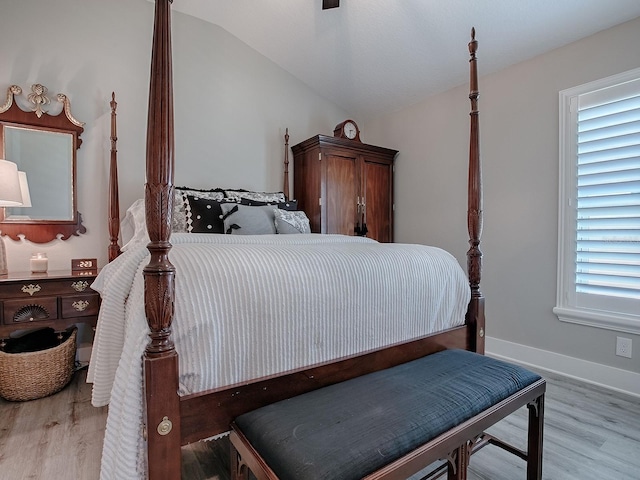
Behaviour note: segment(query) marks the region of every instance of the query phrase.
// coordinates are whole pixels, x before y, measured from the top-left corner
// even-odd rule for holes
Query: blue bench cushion
[[[302,480],[313,479],[341,480],[358,479],[388,464],[538,380],[540,376],[521,367],[463,350],[446,350],[411,362],[356,378],[266,406],[238,417],[235,423],[280,479]]]

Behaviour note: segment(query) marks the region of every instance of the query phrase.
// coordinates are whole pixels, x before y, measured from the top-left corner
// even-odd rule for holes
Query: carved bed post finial
[[[289,193],[289,168],[288,170],[289,162],[289,139],[288,128],[286,128],[285,134],[284,139],[285,137],[285,143],[284,166],[284,175],[283,190],[286,200],[290,200]]]
[[[471,32],[471,39],[469,43],[470,63],[470,89],[469,98],[471,103],[470,122],[469,168],[468,177],[468,206],[467,219],[470,248],[467,253],[467,270],[471,292],[471,300],[467,315],[467,322],[475,325],[475,336],[471,341],[475,351],[484,353],[485,320],[484,315],[484,298],[480,290],[480,286],[482,266],[482,253],[479,247],[482,232],[483,214],[483,204],[482,181],[479,138],[478,85],[477,61],[476,54],[478,43],[475,39],[475,27]]]
[[[121,252],[118,242],[120,224],[119,211],[118,175],[117,168],[117,142],[116,113],[117,103],[115,100],[115,92],[112,92],[112,99],[110,103],[111,111],[111,151],[110,164],[109,187],[109,215],[108,224],[110,240],[108,251],[109,262],[113,261]]]

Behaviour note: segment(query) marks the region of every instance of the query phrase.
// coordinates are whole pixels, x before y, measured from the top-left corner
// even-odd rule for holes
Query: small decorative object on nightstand
[[[0,339],[9,337],[13,331],[41,327],[51,327],[60,332],[73,324],[82,323],[96,325],[100,301],[99,294],[89,287],[97,275],[97,271],[77,273],[69,271],[59,271],[53,270],[46,273],[12,273],[0,279]]]
[[[97,272],[97,258],[87,258],[83,259],[71,259],[71,270],[74,275],[91,276],[95,276]]]
[[[48,268],[48,259],[46,253],[33,253],[30,259],[30,268],[32,273],[46,273]]]

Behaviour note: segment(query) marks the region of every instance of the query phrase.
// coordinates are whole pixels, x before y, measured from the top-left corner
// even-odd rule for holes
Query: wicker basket
[[[69,383],[73,375],[75,362],[77,328],[74,328],[69,337],[59,345],[45,350],[25,353],[7,353],[0,350],[0,396],[10,401],[25,401],[44,397],[59,391]]]

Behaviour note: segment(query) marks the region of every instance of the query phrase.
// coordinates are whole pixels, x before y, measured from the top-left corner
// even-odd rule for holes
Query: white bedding
[[[271,235],[249,236],[193,234],[173,234],[170,258],[176,269],[176,292],[173,337],[179,356],[181,386],[185,392],[196,392],[314,363],[409,339],[463,324],[470,293],[466,276],[454,257],[441,249],[419,245],[381,244],[365,238],[336,235]],[[144,313],[142,269],[149,261],[145,243],[132,246],[118,258],[103,269],[93,285],[103,296],[88,377],[93,383],[92,403],[96,406],[110,404],[102,458],[101,480],[138,479],[144,476],[144,451],[140,433],[142,420],[142,356],[147,340],[148,328]]]

